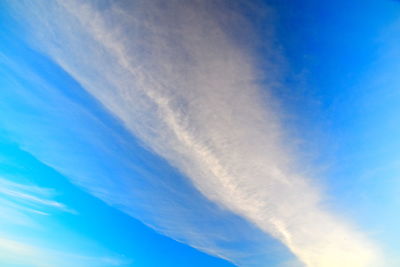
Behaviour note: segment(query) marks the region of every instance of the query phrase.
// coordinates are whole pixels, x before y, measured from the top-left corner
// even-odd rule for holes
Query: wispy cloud
[[[120,266],[128,263],[127,262],[116,258],[96,256],[89,256],[60,250],[52,249],[36,245],[33,245],[26,242],[22,242],[18,240],[1,237],[0,240],[0,261],[3,263],[12,263],[13,265],[22,264],[32,266],[44,267],[63,266],[80,266],[84,267],[89,266],[97,267],[106,266]]]
[[[13,182],[2,178],[0,178],[0,196],[5,197],[14,201],[15,202],[22,203],[22,205],[33,206],[38,206],[44,208],[49,208],[58,209],[64,211],[70,211],[65,205],[59,202],[52,200],[51,198],[55,193],[48,189],[38,187],[33,185],[26,185],[18,183]]]
[[[256,62],[252,56],[251,44],[240,42],[245,38],[252,38],[251,24],[238,10],[236,6],[223,1],[214,2],[208,1],[139,1],[123,6],[116,2],[111,4],[95,1],[85,4],[73,1],[31,6],[22,4],[26,19],[36,31],[37,47],[47,53],[75,78],[151,150],[161,156],[187,176],[202,194],[219,205],[241,216],[283,243],[307,266],[374,266],[377,249],[364,235],[341,218],[321,205],[321,193],[313,185],[312,180],[296,167],[298,160],[290,148],[290,141],[279,118],[279,112],[274,108],[275,101],[268,91],[269,87],[279,82],[277,70],[282,66],[270,62],[265,84],[261,86],[256,82],[259,78]],[[273,57],[275,50],[272,39],[269,45],[270,53],[266,58]],[[186,232],[187,239],[192,240],[200,237]],[[172,236],[178,234],[167,230],[163,231]],[[207,251],[206,246],[196,246]],[[240,32],[241,39],[234,37]]]
[[[18,183],[4,178],[0,178],[0,261],[2,264],[25,265],[42,267],[53,266],[101,266],[119,266],[128,264],[128,261],[119,257],[89,253],[78,252],[68,248],[62,244],[64,242],[54,242],[42,236],[43,232],[47,230],[48,225],[54,226],[53,222],[57,220],[53,216],[56,211],[77,213],[60,202],[53,200],[55,194],[54,190],[40,187],[30,184]],[[44,216],[47,218],[39,218]]]
[[[250,223],[208,201],[195,190],[177,172],[158,157],[138,145],[131,135],[120,127],[93,101],[66,97],[63,89],[40,78],[29,68],[24,67],[13,59],[6,57],[4,61],[13,74],[3,80],[13,92],[1,91],[1,95],[7,97],[8,101],[2,104],[2,108],[5,112],[0,118],[3,128],[11,135],[13,140],[43,163],[56,169],[72,181],[108,203],[139,219],[147,225],[179,241],[236,263],[249,265],[269,261],[277,262],[284,258],[290,258],[286,251]],[[62,83],[69,90],[78,90],[77,85],[64,75]],[[46,68],[46,64],[42,58],[33,57],[33,61]],[[51,72],[59,76],[56,65],[51,65]],[[24,109],[14,108],[24,105]],[[13,123],[22,120],[23,124]]]
[[[0,217],[2,220],[1,225],[8,224],[14,224],[28,226],[38,226],[33,217],[34,215],[42,216],[46,216],[53,212],[58,211],[74,213],[76,212],[74,211],[63,204],[54,200],[53,201],[54,193],[52,190],[35,186],[36,185],[30,185],[14,182],[4,178],[0,178],[0,201],[1,205],[0,210],[1,210]]]

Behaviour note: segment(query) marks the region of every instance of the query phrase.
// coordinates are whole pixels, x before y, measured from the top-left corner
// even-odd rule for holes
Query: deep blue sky
[[[196,20],[197,15],[175,5],[158,9],[144,5],[143,16],[135,17],[134,7],[120,0],[115,6],[105,1],[77,9],[77,15],[59,4],[31,6],[24,1],[14,5],[11,0],[0,4],[0,176],[0,263],[4,266],[191,266],[335,266],[328,248],[326,258],[309,256],[325,242],[335,245],[339,241],[318,236],[319,228],[304,241],[309,228],[308,216],[333,225],[348,235],[349,244],[369,243],[358,251],[366,260],[342,262],[343,266],[367,266],[369,254],[376,251],[382,267],[398,266],[399,217],[396,211],[399,204],[400,135],[399,110],[399,51],[400,3],[391,0],[345,1],[270,1],[253,1],[256,7],[227,5],[225,10],[207,10],[214,5],[199,6],[207,11],[203,22],[174,26],[175,18],[164,18],[164,14],[177,14],[177,21]],[[276,171],[265,173],[264,165],[275,166],[301,187],[268,189]],[[258,117],[258,100],[252,108],[246,101],[254,101],[252,88],[248,83],[256,71],[258,90],[271,96],[274,100],[262,99],[268,118]],[[230,196],[229,184],[217,183],[224,172],[212,166],[223,166],[237,182]],[[286,145],[269,145],[277,135],[295,152],[287,154]],[[158,94],[170,100],[151,103],[144,102]],[[318,208],[303,195],[319,196]],[[140,92],[140,86],[157,88],[153,94]],[[126,8],[128,16],[114,14],[119,7]],[[267,148],[262,156],[253,142]],[[262,201],[273,210],[254,207]],[[242,173],[262,176],[259,181],[253,177],[242,177]],[[201,86],[190,91],[191,79]],[[244,76],[237,82],[230,71]],[[274,131],[275,120],[284,133]],[[91,9],[98,11],[98,17],[88,15]],[[134,65],[136,53],[141,60],[139,66]],[[287,224],[284,231],[274,219]],[[243,156],[234,165],[236,152]],[[169,112],[178,110],[173,122]],[[234,89],[225,91],[225,84],[224,80]],[[284,235],[287,231],[293,238],[293,243]],[[230,38],[223,35],[228,28]],[[247,53],[255,58],[247,61]],[[207,180],[211,172],[216,178]]]

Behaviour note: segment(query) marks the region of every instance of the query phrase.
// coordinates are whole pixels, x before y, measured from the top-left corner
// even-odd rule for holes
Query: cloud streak
[[[106,266],[117,266],[126,265],[127,262],[119,259],[98,256],[92,256],[82,255],[70,252],[53,249],[31,244],[17,240],[8,238],[0,237],[0,250],[1,252],[0,259],[3,263],[22,264],[32,266],[44,267],[61,266],[72,266],[70,265],[86,267],[87,266],[99,267]]]
[[[140,146],[135,139],[101,108],[95,100],[82,94],[82,88],[58,67],[42,57],[22,50],[15,53],[23,56],[22,62],[8,55],[2,58],[6,68],[11,68],[11,77],[8,72],[1,76],[7,90],[0,92],[2,98],[8,99],[0,106],[4,112],[0,119],[3,128],[13,141],[44,164],[55,169],[73,182],[109,204],[140,220],[157,231],[205,252],[245,266],[257,266],[264,262],[273,264],[292,258],[283,247],[257,229],[250,223],[207,200],[180,174],[162,159]],[[24,65],[30,61],[52,72],[41,74],[36,72],[34,68]],[[51,84],[53,74],[61,80],[57,84]],[[15,123],[23,120],[23,124]],[[12,214],[8,211],[3,214]]]
[[[42,235],[51,228],[55,227],[53,215],[56,211],[69,212],[74,212],[63,204],[59,202],[52,200],[55,192],[51,189],[39,187],[34,185],[15,182],[10,179],[0,178],[0,224],[1,228],[0,233],[0,262],[5,265],[12,264],[46,267],[55,266],[90,266],[126,266],[129,262],[121,257],[109,256],[105,253],[95,255],[76,251],[76,248],[65,248],[64,244],[72,241],[68,240],[63,240],[63,242],[53,240],[50,246],[48,238],[44,238]],[[77,248],[80,244],[79,242],[89,244],[84,239],[76,239],[74,244]],[[57,234],[60,236],[61,232]]]
[[[53,195],[51,191],[41,188],[34,186],[30,186],[12,182],[8,180],[0,178],[0,194],[19,202],[23,202],[28,203],[34,206],[36,205],[44,207],[51,208],[59,209],[65,211],[69,210],[65,205],[56,201],[49,199]]]
[[[0,195],[1,211],[0,218],[2,218],[1,225],[10,224],[28,226],[38,226],[38,225],[33,218],[34,215],[45,216],[49,215],[51,212],[58,211],[74,213],[76,212],[67,207],[62,203],[52,200],[54,196],[54,191],[45,188],[41,188],[33,185],[29,185],[13,182],[7,179],[0,178]]]
[[[240,7],[254,12],[258,7],[228,4],[224,1],[167,1],[138,1],[134,3],[98,1],[83,4],[76,1],[59,1],[58,4],[32,7],[23,6],[24,11],[31,8],[26,18],[34,29],[38,47],[48,54],[74,77],[136,136],[140,139],[147,148],[164,158],[183,173],[204,196],[221,206],[241,216],[281,242],[305,265],[322,267],[337,266],[374,266],[377,250],[367,238],[343,219],[322,207],[320,192],[296,165],[298,160],[291,151],[290,142],[281,122],[275,101],[267,90],[278,83],[280,65],[273,62],[278,57],[272,41],[267,45],[269,49],[265,57],[271,59],[265,83],[261,85],[257,83],[260,78],[252,52],[251,42],[242,42],[243,38],[255,38],[251,22],[239,11]],[[269,14],[270,10],[266,6],[263,11]]]

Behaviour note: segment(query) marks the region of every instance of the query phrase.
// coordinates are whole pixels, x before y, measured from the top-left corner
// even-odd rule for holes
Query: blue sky
[[[400,3],[392,0],[344,1],[168,1],[57,1],[32,3],[22,0],[2,2],[0,14],[0,169],[0,263],[4,266],[310,266],[322,267],[357,266],[385,267],[398,266],[399,217],[396,211],[400,203],[399,118],[399,67]]]

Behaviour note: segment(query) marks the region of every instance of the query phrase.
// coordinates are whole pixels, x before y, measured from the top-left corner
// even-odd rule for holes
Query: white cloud
[[[374,266],[377,250],[367,238],[343,219],[322,207],[320,192],[313,185],[310,179],[295,167],[297,160],[290,149],[290,142],[280,122],[273,97],[265,91],[278,82],[275,71],[281,67],[270,62],[265,85],[257,84],[258,72],[254,58],[247,52],[253,39],[241,44],[243,38],[252,38],[251,25],[236,9],[223,1],[212,3],[208,1],[168,1],[137,1],[126,6],[98,1],[85,4],[74,1],[59,1],[59,5],[51,4],[24,7],[27,19],[36,30],[38,45],[73,76],[150,149],[161,156],[187,176],[201,193],[211,200],[254,223],[257,227],[281,241],[307,266],[327,267],[332,266]],[[268,45],[273,56],[275,50],[272,42]],[[239,30],[242,39],[238,40],[235,36]],[[188,240],[199,238],[191,236]]]
[[[71,99],[64,95],[64,88],[71,90],[80,89],[65,76],[59,81],[64,87],[60,87],[40,78],[31,68],[22,68],[21,64],[7,56],[4,60],[17,78],[7,77],[5,82],[12,91],[0,91],[0,95],[7,97],[8,101],[0,107],[5,111],[0,117],[1,124],[15,143],[33,155],[44,164],[55,169],[76,184],[84,188],[96,196],[136,218],[154,229],[179,241],[206,252],[242,265],[257,266],[261,262],[277,262],[291,257],[283,247],[249,223],[212,203],[202,196],[179,174],[158,157],[136,144],[129,133],[122,129],[95,103],[87,99],[82,102],[75,98]],[[46,67],[46,63],[40,58],[33,58],[34,62]],[[52,73],[59,74],[56,67],[52,66]],[[3,214],[13,214],[7,211]],[[20,75],[25,78],[19,80]]]

